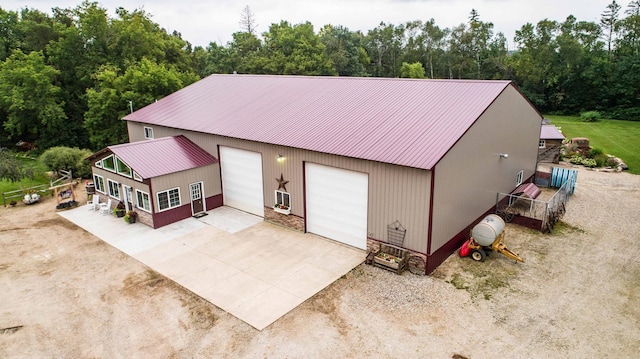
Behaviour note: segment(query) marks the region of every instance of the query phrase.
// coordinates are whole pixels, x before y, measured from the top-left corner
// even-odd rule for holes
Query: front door
[[[204,207],[202,189],[202,182],[197,182],[199,183],[190,184],[190,194],[191,198],[192,214],[194,215],[199,213],[204,212]]]
[[[125,208],[127,212],[131,210],[133,210],[133,202],[132,187],[123,184],[123,188]]]

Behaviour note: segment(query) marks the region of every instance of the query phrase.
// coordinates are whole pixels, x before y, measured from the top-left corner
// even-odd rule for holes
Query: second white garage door
[[[227,147],[220,147],[220,162],[222,179],[223,197],[224,205],[232,207],[263,217],[264,213],[263,188],[262,159],[260,153],[243,150]]]
[[[368,174],[310,163],[305,164],[306,218],[307,231],[362,249],[366,249],[367,229],[368,181]]]

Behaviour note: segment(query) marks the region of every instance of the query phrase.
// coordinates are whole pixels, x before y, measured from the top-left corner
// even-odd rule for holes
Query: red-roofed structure
[[[112,208],[121,202],[127,209],[137,211],[140,222],[156,228],[175,222],[220,206],[220,196],[204,197],[204,188],[220,186],[215,174],[219,171],[218,160],[183,135],[174,136],[109,146],[87,158],[93,163],[93,179],[97,191],[112,198]],[[181,179],[186,179],[190,195],[198,197],[188,205],[183,206],[180,199],[180,186],[175,183]]]
[[[540,133],[538,162],[549,162],[558,163],[563,143],[565,137],[555,125],[547,124],[542,124]]]
[[[542,116],[510,81],[448,80],[242,75],[212,75],[126,116],[131,144],[171,136],[183,136],[220,161],[207,173],[214,183],[203,187],[204,194],[214,203],[234,207],[297,230],[314,233],[363,249],[374,249],[379,242],[388,242],[387,224],[399,222],[405,229],[402,246],[425,261],[425,272],[429,273],[465,240],[471,227],[495,206],[496,193],[510,193],[518,182],[534,176],[537,163],[537,148]],[[189,207],[189,186],[196,178],[164,174],[165,181],[153,185],[153,190],[166,191],[174,186],[180,189],[181,207]],[[173,166],[179,155],[169,151],[158,158],[161,163],[145,164],[145,156],[132,155],[131,160],[146,170]],[[127,144],[115,149],[127,157]]]

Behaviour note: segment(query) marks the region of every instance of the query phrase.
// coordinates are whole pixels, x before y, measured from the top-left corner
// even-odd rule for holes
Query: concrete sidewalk
[[[364,261],[366,252],[311,234],[305,234],[264,222],[262,218],[228,207],[221,207],[211,211],[205,216],[198,219],[190,218],[155,230],[139,223],[131,225],[111,215],[103,215],[84,207],[58,213],[101,239],[259,330],[263,329]]]

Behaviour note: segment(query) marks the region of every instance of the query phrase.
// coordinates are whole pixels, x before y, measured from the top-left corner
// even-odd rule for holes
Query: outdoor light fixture
[[[283,162],[285,158],[283,155],[279,154],[278,155],[277,161],[279,162]]]
[[[499,156],[501,158],[508,158],[508,154],[506,153],[500,153]]]

